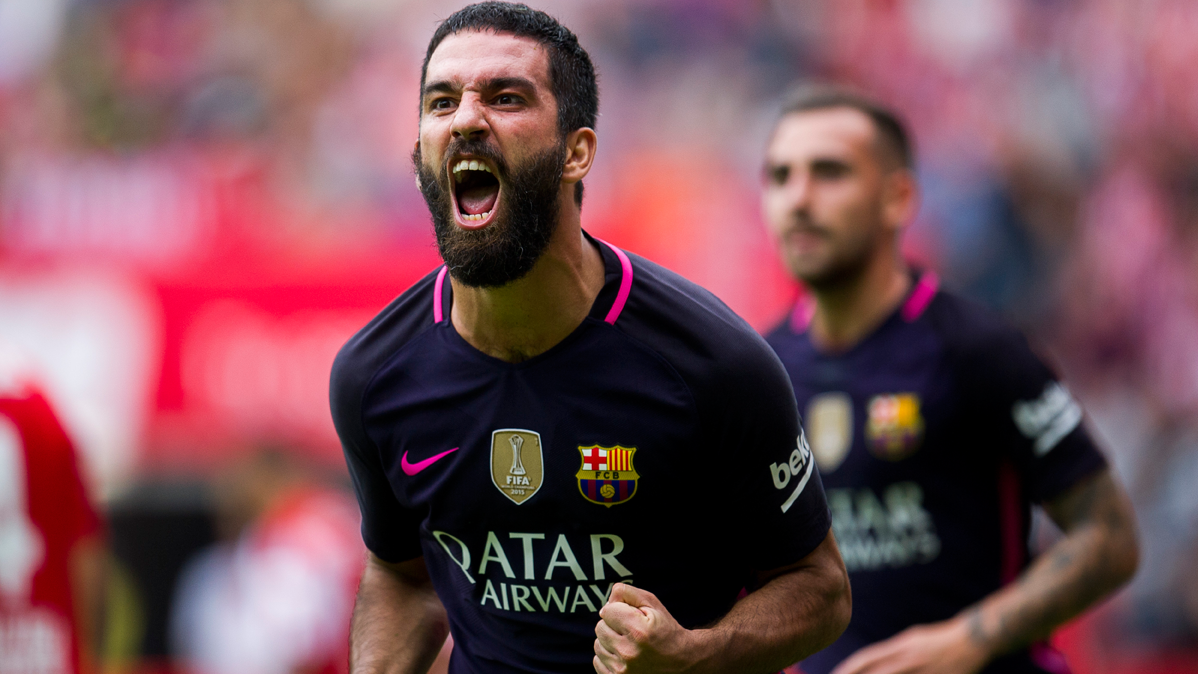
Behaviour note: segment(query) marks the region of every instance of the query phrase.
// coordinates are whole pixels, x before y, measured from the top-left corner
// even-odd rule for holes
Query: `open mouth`
[[[484,161],[476,158],[463,158],[450,165],[450,172],[452,181],[453,209],[458,224],[467,229],[479,229],[486,226],[492,219],[499,199],[500,187],[494,168]]]

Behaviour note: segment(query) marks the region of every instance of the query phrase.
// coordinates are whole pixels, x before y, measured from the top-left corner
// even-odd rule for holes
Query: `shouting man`
[[[895,114],[852,92],[834,89],[799,90],[784,108],[767,149],[763,209],[789,269],[811,292],[768,338],[790,373],[815,458],[824,475],[833,523],[855,591],[854,623],[832,647],[801,663],[806,674],[896,673],[1057,672],[1062,659],[1042,642],[1054,629],[1128,580],[1138,560],[1131,506],[1083,426],[1081,408],[1020,335],[977,306],[939,289],[935,273],[909,271],[900,255],[899,240],[918,203],[907,133]],[[1030,504],[1038,502],[1066,533],[1038,560],[1028,560]]]
[[[833,539],[820,479],[802,433],[786,372],[763,340],[712,295],[658,266],[591,237],[581,230],[582,185],[596,154],[597,87],[592,62],[570,31],[542,12],[514,4],[488,2],[465,7],[441,24],[429,44],[422,75],[420,133],[413,160],[445,264],[396,299],[341,350],[332,372],[332,410],[361,506],[369,560],[361,582],[351,635],[353,672],[423,672],[450,631],[455,639],[450,672],[772,672],[831,643],[846,626],[851,608],[846,574]]]

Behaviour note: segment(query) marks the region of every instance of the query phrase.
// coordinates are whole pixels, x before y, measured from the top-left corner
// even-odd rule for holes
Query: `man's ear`
[[[905,168],[892,171],[884,177],[882,208],[882,214],[885,225],[890,229],[897,231],[902,229],[908,225],[914,217],[918,209],[920,196],[918,183],[912,171]]]
[[[597,147],[597,136],[593,129],[584,126],[567,134],[565,143],[566,153],[562,179],[564,183],[576,183],[582,180],[589,172],[593,163]]]

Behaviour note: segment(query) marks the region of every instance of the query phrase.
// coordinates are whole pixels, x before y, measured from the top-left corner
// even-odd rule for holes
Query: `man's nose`
[[[455,113],[452,128],[452,132],[455,138],[462,138],[468,140],[475,140],[484,137],[489,130],[484,107],[481,99],[477,94],[467,93],[461,100]]]
[[[802,210],[806,210],[810,205],[812,193],[810,176],[804,173],[797,172],[790,177],[785,186],[786,199],[791,209],[797,211]]]

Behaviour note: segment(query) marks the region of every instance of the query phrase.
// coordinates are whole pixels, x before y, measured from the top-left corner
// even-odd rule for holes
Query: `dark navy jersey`
[[[861,647],[889,637],[912,625],[947,619],[1014,579],[1027,563],[1030,504],[1051,500],[1106,464],[1081,425],[1082,411],[1049,369],[1032,352],[1023,336],[977,305],[937,289],[936,276],[923,274],[902,306],[868,337],[846,352],[827,355],[814,347],[806,331],[813,305],[801,302],[790,319],[766,337],[790,373],[809,442],[822,474],[840,551],[850,573],[854,602],[852,624],[834,645],[802,662],[807,674],[822,674]],[[1036,647],[993,662],[986,672],[1038,672],[1049,667],[1049,651]]]
[[[380,559],[395,562],[423,557],[448,615],[455,644],[451,672],[591,672],[597,615],[615,582],[626,582],[655,593],[683,627],[708,625],[727,612],[754,573],[793,564],[814,550],[827,535],[831,522],[818,473],[801,433],[794,397],[785,370],[763,339],[713,295],[653,263],[591,240],[603,254],[607,279],[588,316],[574,332],[550,350],[520,363],[503,362],[474,349],[456,331],[449,318],[453,292],[443,267],[401,295],[343,347],[332,368],[331,407],[362,510],[364,543]]]

